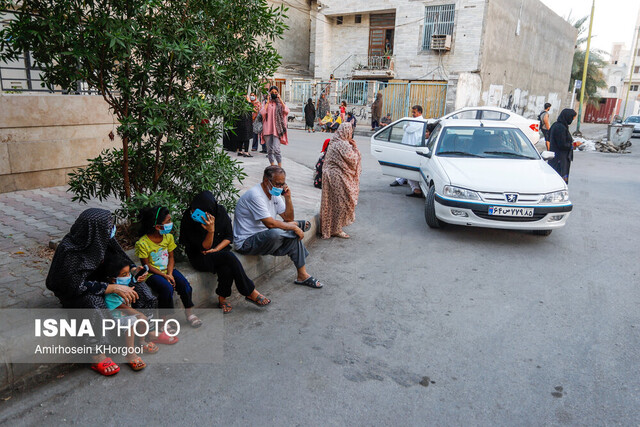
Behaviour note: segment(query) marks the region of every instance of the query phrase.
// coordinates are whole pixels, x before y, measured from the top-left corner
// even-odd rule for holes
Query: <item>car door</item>
[[[418,154],[421,158],[420,165],[420,173],[421,179],[419,180],[421,188],[424,194],[427,194],[430,182],[434,180],[434,176],[438,171],[434,167],[433,155],[436,143],[440,135],[442,128],[439,124],[433,131],[427,141],[425,141],[426,146],[429,150],[429,154]]]
[[[421,120],[413,120],[407,118],[396,122],[386,127],[382,130],[373,135],[371,143],[371,153],[378,161],[381,166],[383,174],[392,176],[405,178],[413,180],[419,180],[420,174],[419,170],[421,158],[416,152],[416,148],[424,145],[426,126],[426,122]]]

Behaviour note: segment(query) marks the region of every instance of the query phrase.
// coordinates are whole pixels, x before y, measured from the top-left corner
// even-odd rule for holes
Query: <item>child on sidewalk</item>
[[[174,267],[175,263],[173,251],[177,246],[171,231],[173,226],[168,208],[160,206],[149,208],[142,209],[140,217],[142,236],[135,244],[135,255],[140,258],[143,265],[148,265],[150,275],[146,282],[149,287],[158,294],[159,309],[174,309],[173,296],[175,291],[179,294],[185,309],[186,320],[192,327],[197,328],[203,325],[201,321],[192,311],[193,304],[192,299],[192,289],[186,278]],[[169,330],[170,334],[175,334],[175,330]]]
[[[135,335],[133,329],[134,322],[138,319],[147,320],[146,316],[126,304],[122,297],[115,293],[105,294],[105,303],[107,307],[112,313],[113,318],[118,322],[119,326],[131,325],[125,339],[127,348],[133,349],[135,345]],[[129,261],[119,257],[109,259],[105,266],[105,271],[108,277],[108,283],[129,286],[131,285],[133,280],[130,268]],[[146,364],[139,356],[133,353],[127,355],[128,363],[133,370],[138,371],[145,368]],[[146,342],[146,337],[140,337],[139,342],[145,353],[155,353],[160,349],[152,342]],[[140,335],[144,329],[140,324],[137,331]]]

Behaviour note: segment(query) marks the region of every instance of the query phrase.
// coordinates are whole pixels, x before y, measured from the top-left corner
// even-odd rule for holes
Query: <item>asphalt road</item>
[[[356,223],[347,229],[352,240],[317,241],[311,248],[308,270],[327,284],[322,291],[293,286],[293,268],[274,275],[259,288],[274,300],[265,311],[239,309],[225,317],[224,362],[208,365],[153,365],[135,375],[126,366],[115,378],[104,378],[84,369],[0,403],[0,420],[12,425],[91,424],[120,425],[146,424],[305,425],[528,425],[558,424],[581,425],[637,425],[640,415],[640,352],[639,225],[636,216],[640,210],[640,149],[629,155],[577,153],[572,169],[570,191],[575,207],[566,227],[546,237],[517,232],[456,227],[434,231],[424,224],[423,201],[405,197],[408,187],[392,188],[369,153],[367,138],[357,138],[365,159]],[[324,135],[291,131],[291,146],[284,148],[284,155],[312,167],[315,163]]]

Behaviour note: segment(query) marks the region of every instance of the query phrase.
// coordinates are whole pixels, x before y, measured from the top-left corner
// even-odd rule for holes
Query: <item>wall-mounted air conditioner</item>
[[[435,34],[431,36],[431,50],[440,51],[451,51],[451,35],[439,35]]]

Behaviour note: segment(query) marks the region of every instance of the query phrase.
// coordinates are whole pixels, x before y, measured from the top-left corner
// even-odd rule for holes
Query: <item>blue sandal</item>
[[[321,283],[316,279],[312,276],[309,276],[308,278],[303,281],[297,281],[299,280],[294,281],[295,284],[308,286],[315,289],[319,289],[323,287],[323,284]]]

